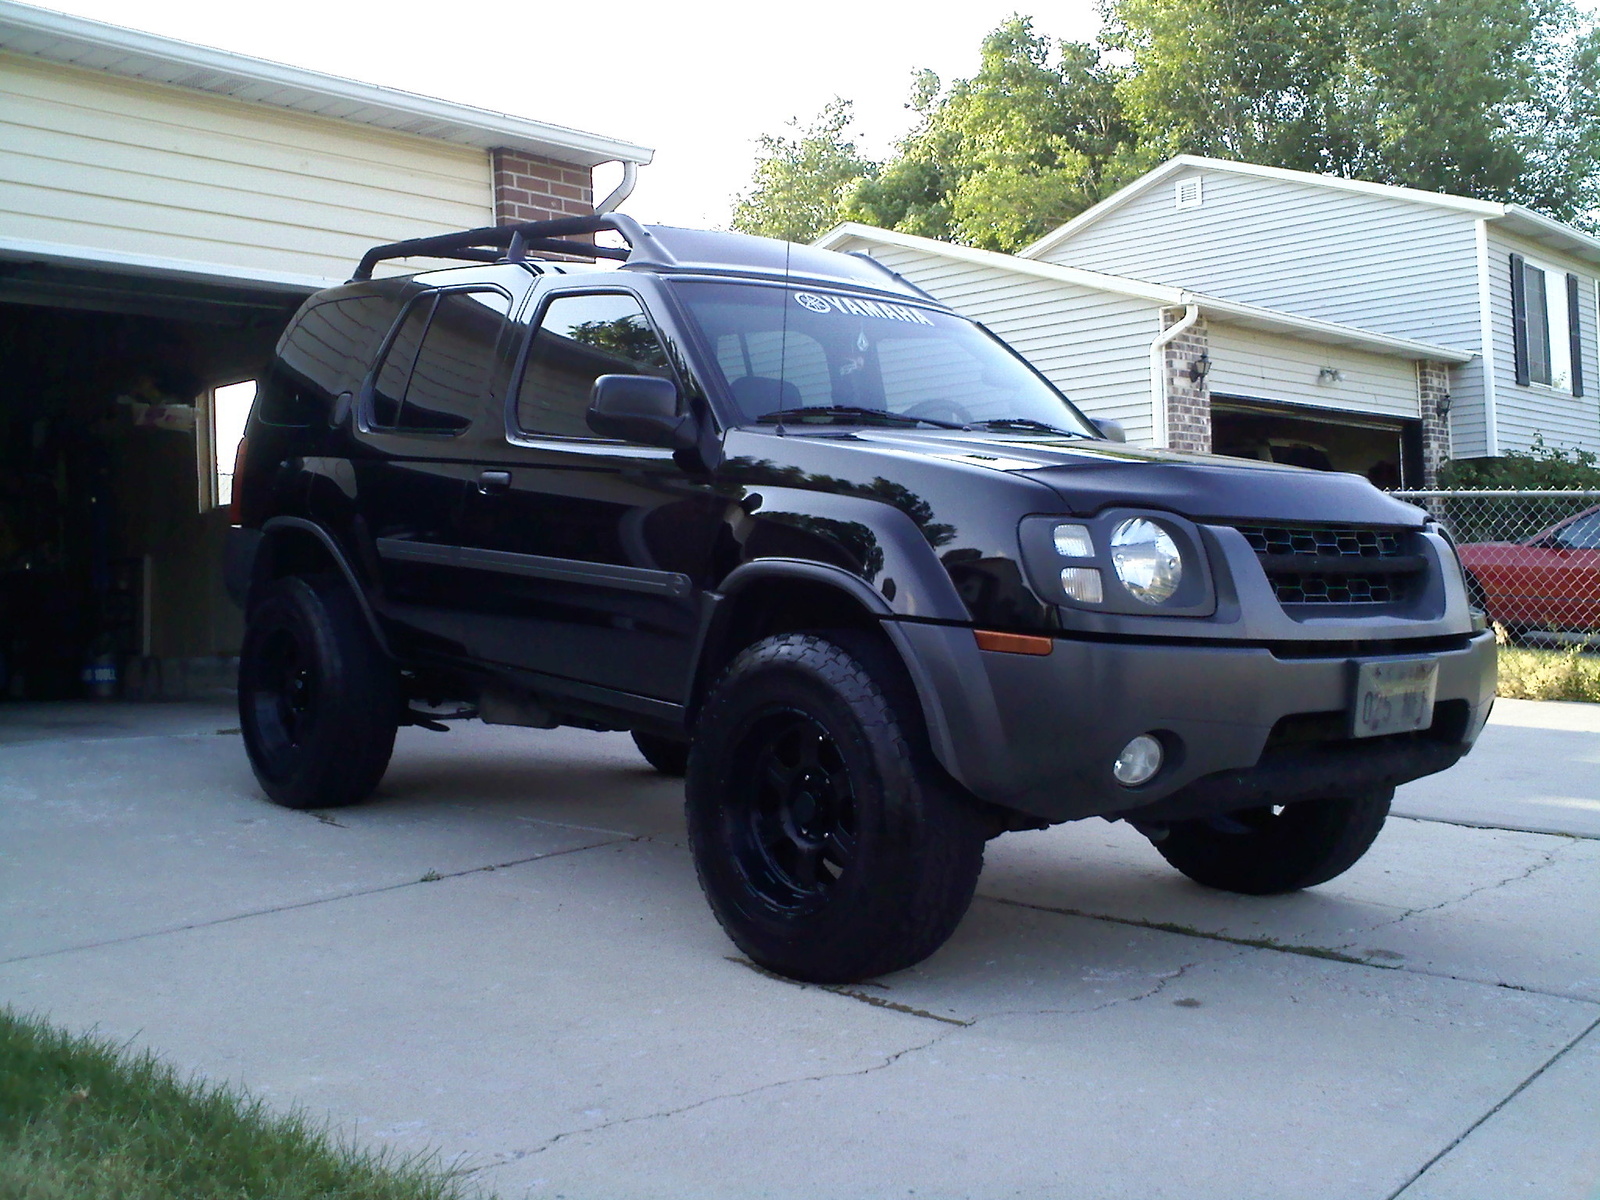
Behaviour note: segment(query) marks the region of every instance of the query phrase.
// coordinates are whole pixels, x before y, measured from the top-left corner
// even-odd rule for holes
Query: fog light
[[[1130,787],[1142,785],[1154,777],[1161,768],[1164,756],[1162,746],[1158,738],[1150,734],[1141,734],[1130,740],[1120,753],[1113,767],[1113,776],[1119,784]]]
[[[1081,603],[1098,604],[1103,603],[1103,590],[1100,571],[1094,568],[1076,567],[1068,567],[1061,570],[1060,575],[1062,588],[1070,598]]]

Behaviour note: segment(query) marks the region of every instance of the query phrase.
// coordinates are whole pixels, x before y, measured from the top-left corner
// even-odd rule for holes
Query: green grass
[[[1600,702],[1600,655],[1585,652],[1577,646],[1556,650],[1536,649],[1512,646],[1502,643],[1499,647],[1499,679],[1496,694],[1506,698]]]
[[[230,1088],[185,1080],[151,1054],[128,1052],[103,1039],[76,1037],[0,1006],[0,1200],[382,1200],[454,1200],[469,1195],[451,1175],[429,1160],[402,1160],[341,1145],[303,1114],[278,1115]]]

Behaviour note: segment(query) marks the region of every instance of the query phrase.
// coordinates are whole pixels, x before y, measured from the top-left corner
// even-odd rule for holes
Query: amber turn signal
[[[1053,640],[1047,637],[982,630],[974,630],[975,638],[980,649],[998,652],[1043,656],[1051,654],[1053,647]]]

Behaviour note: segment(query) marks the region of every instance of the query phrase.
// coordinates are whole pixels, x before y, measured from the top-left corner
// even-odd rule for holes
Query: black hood
[[[1003,432],[859,429],[844,437],[805,438],[841,457],[890,451],[921,455],[969,468],[984,468],[1041,483],[1055,491],[1072,513],[1089,515],[1108,507],[1145,507],[1170,511],[1196,520],[1222,523],[1341,524],[1420,528],[1427,516],[1421,509],[1389,497],[1360,476],[1222,456],[1137,447],[1106,441]]]

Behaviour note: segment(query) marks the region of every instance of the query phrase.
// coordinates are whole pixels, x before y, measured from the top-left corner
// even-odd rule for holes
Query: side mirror
[[[1107,418],[1093,418],[1092,422],[1106,439],[1117,442],[1126,442],[1126,432],[1121,422]]]
[[[594,382],[586,417],[590,429],[601,436],[677,450],[691,448],[697,443],[697,430],[693,416],[679,411],[678,388],[672,380],[656,376],[611,374],[598,377]]]

